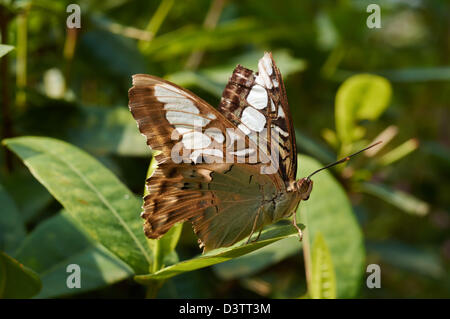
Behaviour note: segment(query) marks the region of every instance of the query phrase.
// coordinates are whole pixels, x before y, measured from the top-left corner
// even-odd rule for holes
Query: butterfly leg
[[[298,227],[296,219],[296,213],[294,210],[292,222],[293,226],[297,229],[299,236],[299,240],[302,241],[303,234],[302,230]]]
[[[252,230],[247,240],[246,244],[249,244],[250,242],[250,240],[256,228],[257,222],[258,221],[261,209],[261,206],[258,210],[258,211],[253,224]],[[259,238],[259,232],[257,239],[255,241]]]

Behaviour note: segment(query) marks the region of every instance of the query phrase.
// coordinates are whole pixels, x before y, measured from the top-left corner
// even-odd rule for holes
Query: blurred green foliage
[[[0,0],[0,61],[1,122],[3,145],[0,155],[0,297],[158,297],[175,298],[218,297],[329,298],[450,297],[450,169],[449,130],[450,72],[450,5],[447,0],[421,1],[267,1],[255,0],[145,1],[141,0],[77,1],[81,8],[81,29],[66,29],[67,5],[73,1],[25,0]],[[201,256],[190,225],[178,225],[160,240],[146,240],[139,215],[144,182],[152,152],[146,147],[127,108],[127,93],[133,73],[146,73],[160,76],[188,88],[215,106],[233,69],[238,63],[253,69],[264,51],[272,51],[284,78],[300,154],[298,177],[380,139],[384,143],[347,163],[315,176],[312,197],[301,205],[298,214],[306,236],[300,245],[291,226],[282,222],[267,228],[258,242],[216,250]],[[366,266],[372,263],[381,265],[381,289],[366,289]],[[81,289],[68,289],[66,265],[79,263],[83,273]],[[368,29],[366,6],[371,3],[380,3],[382,29]],[[150,172],[156,164],[151,160]]]

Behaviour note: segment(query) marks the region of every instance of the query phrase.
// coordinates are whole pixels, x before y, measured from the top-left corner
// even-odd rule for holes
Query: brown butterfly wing
[[[256,150],[257,146],[244,134],[236,129],[234,138],[244,142],[238,148],[232,147],[223,140],[231,138],[227,128],[236,128],[222,114],[192,93],[174,84],[152,76],[138,74],[133,77],[133,86],[129,92],[129,106],[142,134],[146,136],[148,145],[161,152],[157,158],[159,165],[152,177],[145,182],[150,193],[145,198],[142,216],[145,220],[144,229],[148,238],[158,238],[168,231],[175,223],[190,220],[205,249],[209,249],[232,244],[251,232],[241,223],[235,223],[243,216],[235,214],[237,205],[250,213],[247,217],[253,223],[258,212],[256,208],[261,204],[262,195],[258,190],[250,192],[239,191],[230,180],[219,182],[220,176],[236,170],[239,165],[242,179],[251,180],[252,175],[260,175],[259,171],[262,165],[260,161],[249,163],[250,159],[245,150]],[[283,182],[274,174],[260,176],[260,180],[263,184],[283,186]],[[215,224],[222,218],[230,218],[234,221],[217,233],[207,226]],[[219,155],[226,157],[231,154],[235,164],[224,164]],[[201,164],[196,163],[199,153],[203,159]],[[200,139],[185,138],[196,134]],[[211,215],[211,209],[221,214]],[[236,196],[242,198],[235,202]],[[257,185],[255,178],[252,185]],[[176,155],[183,155],[174,157],[173,149]]]
[[[246,125],[246,110],[250,109],[253,113],[257,111],[264,115],[266,119],[265,127],[267,130],[267,136],[265,142],[277,151],[269,154],[273,163],[279,161],[279,167],[278,172],[280,176],[286,183],[288,188],[291,183],[295,181],[297,168],[297,161],[295,135],[283,80],[279,70],[274,61],[271,53],[265,53],[264,57],[259,60],[257,73],[238,65],[235,69],[223,93],[219,108],[226,118],[250,136],[254,133],[251,126]]]

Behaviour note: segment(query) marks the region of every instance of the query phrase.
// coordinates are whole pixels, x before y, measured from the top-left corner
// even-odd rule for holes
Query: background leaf
[[[41,283],[37,274],[36,274],[31,270],[21,264],[16,260],[1,251],[0,252],[0,298],[28,298],[34,296],[41,288]]]
[[[349,143],[355,139],[355,130],[358,121],[363,120],[375,120],[386,109],[389,104],[391,96],[391,87],[389,82],[382,77],[369,74],[358,74],[347,79],[339,88],[336,96],[335,107],[336,130],[340,140],[344,143]]]
[[[0,44],[0,58],[8,53],[14,49],[14,46],[8,45]]]
[[[314,243],[312,247],[312,255],[311,259],[312,268],[310,293],[309,294],[312,299],[336,299],[336,279],[331,255],[324,238],[320,232],[317,232],[315,236]]]
[[[71,145],[61,141],[49,138],[33,137],[21,137],[7,140],[3,142],[21,158],[33,174],[66,209],[69,213],[92,238],[100,243],[132,267],[136,273],[147,273],[152,260],[142,229],[142,223],[139,217],[141,203],[113,174],[97,161],[82,151]]]
[[[229,260],[249,253],[253,251],[261,248],[277,241],[297,234],[296,230],[291,226],[284,226],[282,227],[274,227],[268,228],[261,233],[260,239],[256,242],[251,243],[247,245],[243,245],[247,239],[241,241],[230,247],[216,249],[198,257],[180,262],[176,264],[166,267],[155,273],[147,275],[136,276],[135,280],[143,285],[154,280],[158,280],[167,279],[185,272],[196,270]]]
[[[322,234],[330,251],[336,275],[337,295],[338,298],[351,298],[357,295],[361,282],[361,278],[364,271],[365,253],[363,241],[362,231],[354,215],[351,204],[344,190],[332,176],[331,171],[323,171],[313,177],[314,184],[312,193],[308,201],[302,202],[297,213],[298,220],[306,225],[310,241],[310,247],[312,247],[313,241],[318,231]],[[297,178],[306,176],[323,165],[311,158],[306,156],[299,156],[300,168],[298,172]]]
[[[360,186],[362,192],[375,196],[387,202],[408,213],[419,216],[424,216],[428,214],[430,209],[429,205],[421,200],[411,195],[400,190],[393,189],[387,186],[369,182],[365,182],[358,185]]]
[[[104,287],[129,277],[133,275],[133,271],[129,266],[119,259],[100,244],[95,242],[79,229],[76,223],[66,211],[62,212],[44,221],[28,235],[24,242],[17,252],[16,257],[19,261],[31,268],[38,273],[42,280],[43,288],[36,297],[45,298],[62,296],[80,293]],[[69,264],[75,264],[80,266],[81,272],[80,288],[68,288],[66,282],[68,275],[66,269]]]
[[[364,258],[364,250],[361,230],[353,214],[349,200],[342,188],[327,170],[314,176],[314,186],[309,200],[300,204],[297,218],[303,222],[312,239],[318,230],[323,234],[330,250],[336,272],[337,288],[337,297],[342,298],[352,298],[358,291],[363,270]],[[213,267],[219,276],[225,279],[242,278],[252,275],[265,268],[278,262],[283,259],[299,253],[299,243],[297,238],[288,238],[254,252]],[[310,157],[300,154],[298,160],[299,165],[297,179],[306,176],[323,165]]]
[[[0,205],[1,209],[0,220],[0,250],[6,251],[8,253],[13,253],[25,236],[25,228],[23,223],[22,218],[14,202],[1,184],[0,185]]]
[[[389,264],[411,272],[411,273],[424,275],[436,279],[441,280],[446,277],[444,267],[439,257],[439,252],[425,247],[416,247],[409,244],[391,240],[387,240],[383,242],[379,242],[369,241],[367,244],[367,249],[371,251],[376,256],[381,259],[382,264]]]

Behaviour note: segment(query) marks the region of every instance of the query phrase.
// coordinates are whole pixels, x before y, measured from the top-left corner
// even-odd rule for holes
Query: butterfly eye
[[[302,200],[308,200],[311,192],[312,190],[313,182],[311,179],[307,178],[303,178],[299,180],[298,180],[296,184],[296,190]]]

